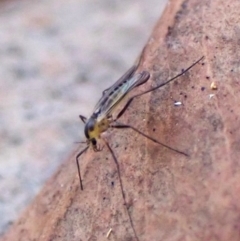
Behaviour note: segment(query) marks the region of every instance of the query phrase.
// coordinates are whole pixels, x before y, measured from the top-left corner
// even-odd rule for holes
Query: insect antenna
[[[119,179],[121,190],[122,196],[124,203],[124,205],[126,208],[128,216],[132,229],[134,233],[134,235],[137,241],[139,241],[136,231],[133,224],[132,218],[129,211],[125,197],[122,181],[120,173],[120,169],[119,164],[115,155],[113,151],[108,142],[104,139],[103,140],[105,143],[113,158],[116,165]]]
[[[77,154],[76,158],[76,162],[78,170],[78,174],[80,183],[81,190],[83,190],[82,180],[80,170],[79,159],[81,155],[85,152],[86,152],[89,147],[89,145],[87,146],[81,151]]]
[[[122,129],[131,129],[138,133],[139,134],[156,143],[165,147],[166,148],[167,148],[180,154],[187,156],[189,156],[189,155],[183,152],[173,148],[165,144],[164,144],[161,142],[147,135],[136,128],[132,126],[127,124],[117,123],[113,125],[111,125],[111,128]]]
[[[122,110],[117,114],[119,115],[117,115],[115,120],[117,120],[124,114],[126,110],[134,99],[137,97],[141,96],[148,93],[160,88],[176,79],[181,76],[183,75],[198,63],[205,57],[203,56],[199,59],[186,69],[184,70],[180,73],[172,78],[161,84],[152,88],[141,93],[133,96],[130,98],[124,106]]]

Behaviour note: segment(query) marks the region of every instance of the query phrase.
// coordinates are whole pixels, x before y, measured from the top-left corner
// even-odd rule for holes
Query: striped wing
[[[135,74],[137,66],[134,66],[128,70],[114,85],[104,91],[102,96],[95,108],[93,115],[100,121],[110,115],[111,113],[117,105],[131,90],[140,85],[143,84],[149,79],[150,75],[148,72],[144,71],[140,73],[136,74]]]

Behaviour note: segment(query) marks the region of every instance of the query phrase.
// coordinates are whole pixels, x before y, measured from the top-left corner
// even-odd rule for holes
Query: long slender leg
[[[82,150],[82,151],[77,154],[76,158],[76,162],[78,170],[78,174],[80,183],[81,190],[83,190],[82,180],[80,170],[79,159],[82,154],[86,151],[88,151],[86,150],[90,147],[88,145],[87,147]]]
[[[204,57],[203,55],[200,59],[195,62],[190,66],[186,69],[184,70],[179,74],[165,82],[159,85],[148,90],[136,95],[132,96],[127,102],[123,108],[118,114],[115,120],[117,120],[124,114],[126,110],[134,99],[137,97],[141,96],[148,93],[160,88],[176,79],[184,74],[188,71],[194,66],[201,61]]]
[[[189,155],[183,152],[173,148],[160,142],[157,140],[147,135],[136,128],[130,125],[128,125],[120,123],[116,123],[112,125],[111,124],[111,128],[124,129],[131,129],[143,136],[158,144],[159,144],[169,149],[185,156],[189,156]]]
[[[137,241],[139,241],[136,231],[134,227],[132,219],[129,211],[125,197],[122,181],[121,177],[120,172],[119,164],[115,155],[108,142],[104,139],[103,140],[105,143],[113,158],[116,165],[119,179],[122,195],[123,201],[124,201],[124,205],[126,208],[129,220],[134,233],[134,235]]]

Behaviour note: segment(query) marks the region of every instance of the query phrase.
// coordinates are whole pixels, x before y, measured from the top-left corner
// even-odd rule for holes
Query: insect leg
[[[111,128],[124,129],[131,129],[138,133],[139,134],[160,145],[164,146],[164,147],[176,152],[185,156],[189,156],[189,155],[183,152],[173,148],[167,145],[162,143],[155,139],[147,135],[136,128],[130,125],[123,124],[119,123],[115,123],[117,124],[111,125]]]
[[[83,123],[86,123],[87,119],[87,118],[81,115],[79,115],[80,120],[81,119]]]
[[[82,180],[80,170],[79,159],[82,154],[86,151],[88,151],[86,150],[90,147],[88,145],[87,147],[82,150],[82,151],[77,154],[76,158],[76,162],[78,170],[78,174],[80,183],[81,190],[83,190]]]
[[[138,237],[137,236],[136,230],[135,230],[131,216],[129,211],[125,197],[124,190],[123,191],[123,186],[121,178],[119,164],[115,155],[108,142],[104,139],[103,140],[105,143],[112,156],[117,167],[117,169],[120,185],[123,199],[124,203],[124,206],[126,206],[126,208],[129,220],[134,233],[134,235],[137,241],[139,241]]]
[[[137,97],[141,96],[148,93],[160,88],[176,79],[184,74],[188,71],[198,63],[205,57],[203,56],[199,59],[186,69],[184,70],[180,73],[174,77],[159,85],[143,92],[139,94],[132,96],[127,102],[123,108],[118,114],[115,120],[117,120],[124,114],[126,110],[134,99]]]

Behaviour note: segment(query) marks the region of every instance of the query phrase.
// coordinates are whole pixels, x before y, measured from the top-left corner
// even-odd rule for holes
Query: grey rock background
[[[165,6],[167,0],[145,0],[141,1],[127,0],[123,1],[115,0],[71,0],[67,1],[57,0],[31,0],[27,1],[0,1],[0,8],[0,167],[0,230],[2,234],[11,223],[38,192],[43,184],[70,153],[79,146],[73,143],[83,138],[83,126],[78,117],[79,114],[89,116],[103,90],[116,81],[119,76],[133,63],[148,39],[156,22]]]

